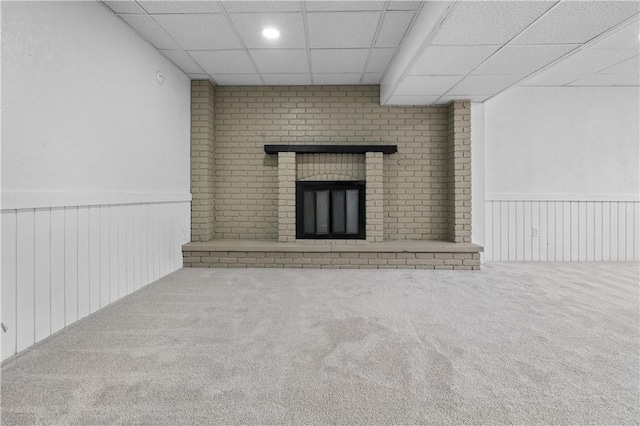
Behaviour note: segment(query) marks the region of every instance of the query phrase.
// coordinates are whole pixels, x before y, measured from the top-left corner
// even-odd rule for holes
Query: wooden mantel
[[[397,152],[397,145],[340,145],[318,144],[278,144],[274,145],[264,145],[265,154],[276,154],[280,152],[290,152],[312,154],[329,154],[333,153],[346,154],[363,154],[369,152],[380,152],[384,154],[392,154]]]

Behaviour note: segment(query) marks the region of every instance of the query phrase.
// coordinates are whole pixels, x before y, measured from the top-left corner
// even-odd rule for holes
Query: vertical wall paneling
[[[1,289],[2,321],[8,331],[1,332],[3,360],[128,294],[182,267],[181,247],[185,238],[184,232],[189,229],[190,202],[158,202],[154,203],[5,210],[1,212],[2,228],[2,285]]]
[[[536,261],[540,261],[540,243],[541,239],[540,226],[540,218],[541,204],[543,203],[530,202],[531,216],[531,229],[529,230],[531,238],[531,260]],[[537,236],[533,236],[534,229],[538,230]]]
[[[65,222],[65,208],[52,208],[51,211],[51,332],[54,333],[65,327]]]
[[[90,307],[90,314],[100,309],[100,281],[101,277],[100,252],[100,206],[89,206],[89,285]]]
[[[16,254],[17,258],[16,267],[16,294],[17,306],[16,310],[17,316],[16,322],[17,328],[17,342],[16,347],[18,352],[33,344],[35,340],[35,327],[34,322],[35,314],[34,310],[35,302],[35,285],[34,276],[35,262],[34,258],[35,250],[35,219],[34,210],[17,210],[17,245]]]
[[[69,325],[78,320],[78,216],[76,207],[68,207],[64,209],[65,221],[65,248],[64,252],[65,274],[65,325]]]
[[[148,205],[140,205],[140,219],[141,223],[140,227],[141,233],[141,258],[140,262],[141,278],[142,282],[145,283],[150,282],[151,280],[148,273],[149,269],[148,267],[149,263],[149,254],[150,248],[148,242]]]
[[[100,298],[100,308],[107,306],[110,302],[110,285],[111,281],[110,274],[111,274],[110,257],[111,252],[110,247],[111,242],[110,233],[111,226],[110,223],[110,210],[109,206],[100,206],[100,210],[99,214],[100,218]]]
[[[131,294],[135,289],[134,285],[135,281],[135,276],[134,259],[135,255],[134,236],[134,205],[127,205],[122,207],[126,210],[126,254],[127,252],[126,261],[126,294]]]
[[[118,207],[117,205],[118,229],[118,299],[126,295],[127,293],[127,239],[126,206],[120,205]]]
[[[89,236],[90,231],[89,224],[89,207],[82,206],[77,208],[78,228],[78,259],[77,263],[78,281],[78,319],[86,317],[90,312],[90,270],[89,253],[90,249]]]
[[[509,257],[509,210],[509,202],[499,202],[500,206],[500,217],[501,225],[499,229],[500,241],[500,254],[499,261],[505,261],[509,260],[508,255]]]
[[[610,253],[611,260],[618,260],[619,228],[619,212],[618,203],[610,203]]]
[[[51,334],[51,228],[51,214],[50,209],[36,209],[34,226],[35,232],[35,267],[34,271],[35,291],[35,342],[39,341]]]
[[[2,269],[1,277],[2,281],[1,294],[2,322],[6,328],[6,332],[1,330],[0,331],[2,338],[2,360],[16,353],[16,321],[17,317],[16,312],[16,295],[17,291],[16,286],[16,268],[17,264],[16,253],[17,231],[17,215],[15,210],[2,211],[1,217],[2,237],[1,245]]]
[[[118,205],[109,206],[109,241],[110,249],[109,254],[110,266],[109,299],[109,303],[116,301],[119,297],[119,259],[120,261],[119,252],[119,228]]]
[[[536,200],[530,201],[512,200],[486,201],[485,212],[487,237],[485,241],[486,261],[635,261],[640,260],[639,243],[640,201],[574,201]],[[535,228],[538,232],[538,237],[532,236]]]

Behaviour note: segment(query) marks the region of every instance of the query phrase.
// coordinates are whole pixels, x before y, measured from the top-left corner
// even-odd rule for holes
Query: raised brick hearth
[[[185,267],[269,267],[479,269],[481,247],[471,244],[471,170],[470,105],[469,101],[454,101],[445,106],[380,106],[378,86],[215,87],[206,81],[192,81],[192,242],[183,247]],[[365,184],[365,238],[358,240],[296,239],[296,181],[359,181]],[[326,147],[330,145],[342,147],[321,152],[309,151],[306,146]]]

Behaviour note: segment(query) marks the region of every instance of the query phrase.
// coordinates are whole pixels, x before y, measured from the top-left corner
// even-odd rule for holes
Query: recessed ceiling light
[[[262,33],[265,38],[272,39],[276,39],[280,36],[280,32],[277,29],[273,28],[265,28]]]

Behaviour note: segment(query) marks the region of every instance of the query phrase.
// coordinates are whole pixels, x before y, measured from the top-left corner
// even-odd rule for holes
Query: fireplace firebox
[[[365,181],[297,181],[296,186],[296,238],[301,239],[365,239]]]

